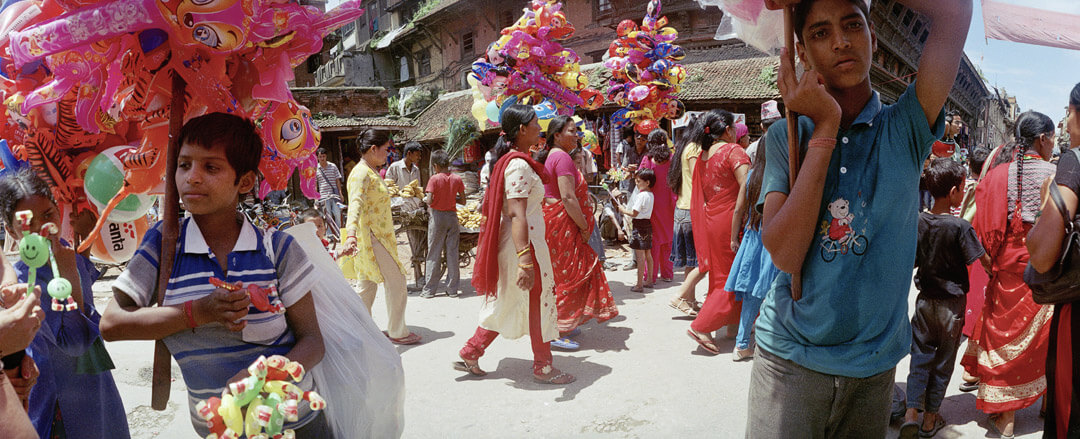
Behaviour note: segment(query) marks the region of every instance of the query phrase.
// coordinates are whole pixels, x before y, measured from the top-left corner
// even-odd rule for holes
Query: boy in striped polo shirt
[[[101,334],[108,340],[163,340],[181,369],[188,391],[188,402],[193,425],[201,437],[209,433],[206,423],[196,412],[196,403],[221,394],[228,384],[247,376],[246,367],[260,356],[284,355],[309,370],[322,359],[324,347],[310,290],[314,284],[313,267],[303,250],[287,235],[278,231],[267,237],[235,210],[241,194],[253,189],[263,145],[251,122],[234,115],[213,113],[190,120],[181,131],[176,182],[178,194],[192,217],[181,220],[177,247],[176,256],[162,306],[155,306],[157,273],[161,252],[161,223],[154,224],[124,272],[113,283],[115,303],[108,307],[101,321]],[[286,310],[283,314],[256,310],[244,290],[232,292],[209,284],[210,277],[264,287],[275,286]],[[300,403],[299,420],[284,426],[296,430],[296,438],[332,436],[324,415]],[[310,373],[298,385],[304,390],[315,390]]]

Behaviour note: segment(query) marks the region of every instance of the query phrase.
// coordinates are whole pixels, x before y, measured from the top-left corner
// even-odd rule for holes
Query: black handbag
[[[1033,298],[1036,303],[1046,305],[1067,303],[1080,300],[1080,253],[1080,222],[1069,213],[1056,184],[1050,184],[1049,189],[1049,194],[1058,211],[1062,216],[1065,232],[1060,259],[1056,262],[1051,270],[1046,273],[1038,273],[1029,262],[1024,271],[1023,280],[1031,288]]]

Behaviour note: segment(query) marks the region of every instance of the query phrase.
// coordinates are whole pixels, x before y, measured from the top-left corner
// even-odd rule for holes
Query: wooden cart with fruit
[[[462,269],[472,264],[473,252],[478,243],[479,234],[483,219],[482,215],[478,211],[478,202],[474,201],[464,206],[458,206],[457,214],[459,222],[460,239],[459,244],[459,262]]]

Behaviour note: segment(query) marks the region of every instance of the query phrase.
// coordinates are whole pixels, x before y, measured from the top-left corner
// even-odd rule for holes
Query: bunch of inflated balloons
[[[329,13],[289,0],[18,0],[5,2],[0,12],[0,99],[4,104],[0,136],[9,147],[0,152],[5,167],[29,165],[51,186],[55,199],[68,211],[91,209],[99,214],[98,226],[82,250],[105,238],[103,230],[130,230],[155,201],[154,194],[162,193],[172,96],[172,76],[177,75],[185,81],[185,120],[211,112],[229,112],[257,121],[265,145],[260,170],[264,177],[259,194],[285,188],[291,174],[298,168],[305,196],[317,198],[314,152],[320,139],[309,110],[295,101],[288,88],[293,68],[321,49],[323,36],[362,15],[358,0],[346,1]]]
[[[326,401],[314,391],[303,391],[291,382],[301,382],[305,371],[301,364],[279,355],[269,357],[261,356],[247,368],[249,376],[229,385],[220,398],[213,397],[196,405],[197,412],[206,421],[210,432],[206,439],[236,439],[242,436],[249,438],[295,438],[294,431],[284,429],[284,423],[297,421],[299,413],[299,401],[307,400],[312,410],[320,410],[326,407]]]
[[[661,0],[649,0],[647,13],[639,27],[633,20],[624,20],[617,26],[617,38],[609,45],[608,58],[603,65],[612,72],[606,99],[624,107],[613,114],[612,122],[617,126],[649,120],[676,119],[685,114],[685,106],[677,97],[682,82],[687,78],[686,68],[676,62],[686,57],[682,47],[671,43],[679,36],[674,28],[666,26],[668,21],[666,17],[661,15]]]
[[[500,38],[488,46],[484,55],[472,64],[472,72],[468,77],[474,96],[472,111],[482,129],[489,123],[498,124],[501,110],[508,102],[533,105],[540,117],[540,124],[546,128],[546,123],[559,114],[572,115],[576,106],[594,110],[603,104],[603,96],[598,90],[588,87],[588,77],[580,72],[580,58],[573,50],[565,48],[558,42],[571,36],[575,29],[560,10],[562,5],[555,0],[534,0],[516,23],[502,30]]]

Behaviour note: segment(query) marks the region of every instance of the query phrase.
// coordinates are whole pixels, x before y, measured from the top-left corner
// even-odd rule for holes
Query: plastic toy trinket
[[[248,377],[230,384],[220,398],[214,397],[198,403],[195,409],[206,422],[211,432],[205,439],[237,439],[243,435],[250,439],[291,439],[296,435],[292,429],[284,429],[284,422],[295,422],[299,415],[299,401],[307,399],[311,410],[323,410],[326,406],[325,400],[314,391],[304,391],[289,381],[301,382],[305,371],[301,364],[279,355],[268,357],[261,356],[248,367]]]
[[[257,309],[264,312],[281,313],[285,311],[285,308],[277,293],[276,287],[272,285],[268,288],[263,288],[249,283],[245,288],[241,282],[229,283],[215,277],[211,277],[209,281],[213,286],[231,291],[237,291],[246,289],[252,305]]]
[[[53,277],[46,286],[47,293],[52,297],[52,307],[53,311],[75,310],[79,307],[71,296],[72,292],[72,287],[70,282],[60,276],[55,258],[52,253],[49,236],[58,233],[58,227],[53,223],[46,223],[41,227],[40,234],[31,232],[30,227],[33,215],[30,210],[16,212],[16,218],[21,227],[23,236],[19,244],[20,259],[28,266],[28,272],[27,281],[28,285],[35,285],[37,269],[50,263]]]

